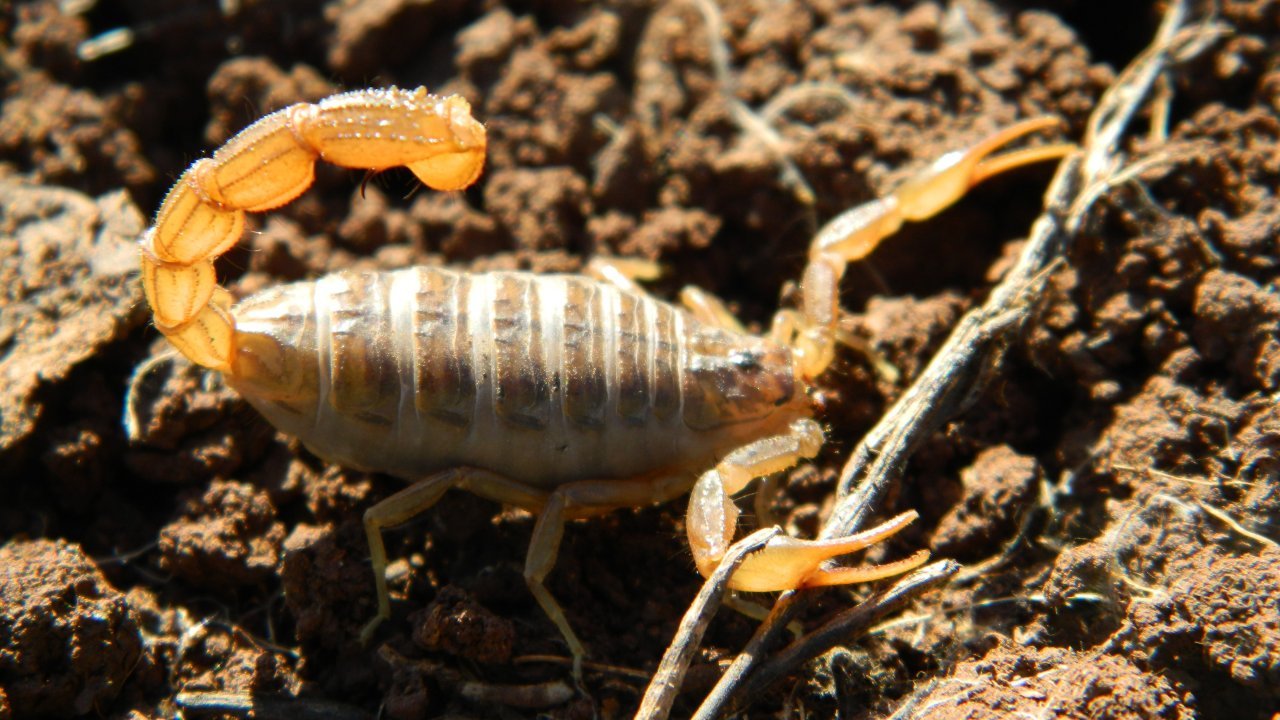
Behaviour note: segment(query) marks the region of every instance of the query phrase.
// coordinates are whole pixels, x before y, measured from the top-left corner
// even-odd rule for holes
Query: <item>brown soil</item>
[[[264,218],[218,269],[235,294],[351,266],[390,268],[413,263],[574,271],[593,253],[656,258],[666,270],[653,292],[668,298],[686,282],[717,292],[754,328],[787,304],[815,224],[889,189],[925,163],[1020,117],[1054,113],[1076,139],[1100,94],[1153,33],[1159,16],[1144,3],[899,2],[721,3],[733,87],[716,80],[702,14],[692,2],[519,3],[413,0],[204,3],[104,2],[77,5],[42,0],[4,6],[0,174],[0,538],[0,717],[170,718],[198,692],[253,693],[262,717],[520,717],[628,717],[700,581],[684,546],[680,503],[613,514],[569,527],[550,585],[602,668],[587,672],[589,698],[566,691],[567,670],[559,637],[522,585],[521,568],[533,518],[468,496],[449,496],[421,520],[389,535],[394,616],[368,648],[356,639],[374,604],[359,513],[398,482],[326,465],[273,431],[215,377],[158,357],[167,352],[140,305],[133,242],[177,173],[262,113],[346,88],[392,84],[465,94],[490,132],[490,164],[476,188],[452,196],[422,191],[400,170],[369,178],[326,166],[304,199]],[[972,406],[919,450],[882,512],[919,509],[922,521],[873,557],[899,557],[920,546],[969,565],[952,583],[916,601],[903,620],[824,656],[762,697],[746,717],[882,717],[900,708],[927,717],[1280,718],[1280,410],[1280,246],[1280,3],[1262,0],[1220,2],[1230,33],[1173,75],[1169,140],[1133,148],[1168,158],[1104,198],[1053,274],[1030,323]],[[956,322],[1000,277],[1036,215],[1051,169],[1036,167],[993,180],[936,219],[908,228],[848,275],[843,300],[848,328],[864,347],[846,350],[822,383],[830,442],[817,462],[794,471],[773,510],[793,533],[813,532],[830,506],[835,472],[860,437],[917,374]],[[687,717],[755,624],[727,611],[714,621],[673,714]],[[774,119],[782,150],[814,192],[805,205],[773,149],[741,131],[724,93],[758,109],[785,92],[822,83],[848,92],[803,91]],[[119,27],[133,30],[132,45],[88,60],[76,54]],[[815,624],[867,590],[829,591],[804,620]]]

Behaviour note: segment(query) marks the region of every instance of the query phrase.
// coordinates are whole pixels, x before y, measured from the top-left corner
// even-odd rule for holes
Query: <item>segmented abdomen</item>
[[[734,410],[733,422],[751,419],[713,395],[735,377],[761,372],[760,359],[749,352],[760,341],[700,325],[670,305],[579,276],[508,273],[470,274],[434,268],[414,268],[388,273],[343,273],[270,291],[247,301],[235,313],[242,344],[262,356],[262,338],[268,339],[281,367],[302,368],[294,391],[266,399],[249,386],[240,390],[277,426],[302,438],[316,453],[344,464],[415,478],[442,467],[478,465],[544,488],[575,479],[637,476],[664,467],[712,461],[727,440],[715,431],[726,411]],[[767,410],[782,404],[770,397]],[[793,395],[788,373],[785,395]]]

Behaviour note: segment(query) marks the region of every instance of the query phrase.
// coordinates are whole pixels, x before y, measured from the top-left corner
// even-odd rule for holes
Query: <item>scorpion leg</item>
[[[958,200],[973,186],[990,177],[1027,164],[1062,158],[1075,150],[1075,145],[1061,143],[1027,148],[993,155],[1003,146],[1028,134],[1056,126],[1061,122],[1054,117],[1040,117],[1023,121],[997,132],[968,149],[945,154],[887,196],[856,206],[832,219],[818,233],[811,245],[809,262],[801,281],[802,296],[800,313],[782,313],[775,323],[773,336],[795,347],[798,368],[804,377],[813,378],[825,370],[833,358],[838,312],[838,286],[847,264],[865,257],[906,222],[932,217]]]
[[[609,283],[622,290],[648,295],[647,291],[638,284],[637,280],[649,281],[657,279],[661,272],[657,263],[643,259],[606,257],[596,256],[591,259],[584,270],[586,275]],[[680,300],[685,309],[702,323],[745,334],[746,330],[719,298],[698,287],[690,285],[681,289]]]
[[[681,304],[696,318],[702,323],[725,329],[742,334],[747,334],[746,330],[740,322],[719,297],[700,288],[692,285],[683,287],[680,293]]]
[[[641,506],[667,500],[679,495],[687,488],[687,475],[673,475],[639,480],[615,480],[581,481],[564,484],[551,493],[536,523],[528,552],[524,573],[527,586],[546,614],[558,628],[572,654],[574,679],[581,687],[582,663],[586,653],[585,648],[574,632],[560,605],[545,586],[544,580],[555,566],[566,520],[593,516],[615,508]]]
[[[541,510],[548,500],[545,493],[486,470],[463,467],[443,471],[428,477],[382,500],[366,510],[363,521],[365,528],[377,594],[378,612],[361,630],[361,641],[367,643],[381,622],[390,618],[390,602],[386,579],[387,557],[382,534],[383,530],[403,524],[430,508],[449,490],[454,488],[463,489],[492,500],[518,506],[534,512]]]
[[[812,419],[794,421],[789,433],[757,440],[729,454],[717,466],[700,477],[691,493],[687,524],[689,543],[699,570],[706,577],[713,572],[733,542],[739,512],[731,497],[753,480],[791,467],[800,459],[814,456],[822,442],[822,430]],[[775,537],[760,551],[747,557],[730,579],[729,584],[733,589],[755,592],[777,591],[808,587],[866,582],[903,573],[924,563],[930,554],[923,550],[905,560],[869,567],[824,567],[825,561],[869,546],[894,535],[918,516],[915,512],[908,512],[872,529],[847,537],[812,541],[783,536]]]
[[[588,262],[583,271],[585,275],[608,283],[622,290],[647,295],[647,291],[636,282],[656,280],[661,274],[660,266],[655,262],[639,258],[593,256]]]

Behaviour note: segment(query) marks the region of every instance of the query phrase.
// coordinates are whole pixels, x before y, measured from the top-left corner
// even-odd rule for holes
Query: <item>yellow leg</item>
[[[588,276],[612,284],[620,289],[641,294],[648,294],[636,281],[651,281],[657,279],[661,273],[660,266],[655,262],[637,258],[609,257],[596,256],[590,260],[583,271]]]
[[[686,286],[681,291],[680,296],[681,304],[697,319],[702,323],[745,334],[746,330],[732,313],[728,309],[720,298],[700,288],[693,286]]]
[[[623,507],[636,507],[664,501],[682,493],[687,484],[685,478],[673,476],[659,479],[582,481],[566,484],[552,492],[537,521],[527,556],[524,574],[528,587],[544,611],[560,631],[573,657],[574,680],[581,686],[582,664],[586,654],[585,648],[574,632],[560,605],[545,587],[544,580],[555,566],[566,520],[596,515],[605,510]]]
[[[904,222],[921,220],[932,217],[958,200],[976,184],[990,177],[1027,164],[1063,158],[1076,148],[1070,144],[1053,144],[992,155],[1000,148],[1025,135],[1059,125],[1059,120],[1052,117],[1040,117],[1021,122],[997,132],[969,149],[947,153],[887,196],[854,207],[829,221],[817,234],[810,247],[810,259],[801,281],[802,299],[800,313],[784,318],[781,325],[775,324],[775,335],[792,335],[786,340],[795,348],[798,368],[805,377],[812,378],[824,371],[834,357],[835,333],[838,316],[839,283],[847,264],[866,257],[886,238],[898,231]]]
[[[636,281],[652,281],[660,276],[659,264],[646,260],[633,258],[597,257],[591,259],[584,270],[584,274],[624,290],[642,294],[648,294]],[[680,297],[681,303],[696,319],[705,324],[745,333],[745,329],[719,298],[695,286],[686,286],[681,290]]]
[[[486,498],[538,512],[548,502],[546,493],[523,485],[488,471],[474,468],[457,468],[440,472],[416,483],[380,501],[365,512],[364,522],[377,595],[378,613],[362,628],[361,641],[367,643],[381,622],[390,618],[390,603],[386,579],[387,557],[382,534],[383,530],[405,523],[430,508],[449,490],[455,488],[464,489]]]
[[[821,429],[813,420],[795,421],[789,433],[755,441],[731,453],[713,469],[703,474],[694,486],[686,524],[691,548],[700,572],[706,577],[713,572],[733,542],[739,512],[731,497],[753,480],[791,467],[800,459],[814,456],[822,442]],[[813,542],[782,535],[773,539],[760,551],[746,558],[730,579],[729,584],[733,589],[756,592],[788,590],[805,587],[863,582],[899,574],[919,566],[928,559],[928,551],[921,551],[905,560],[878,566],[823,568],[827,560],[859,550],[892,536],[916,518],[916,513],[910,511],[868,531],[845,537]]]

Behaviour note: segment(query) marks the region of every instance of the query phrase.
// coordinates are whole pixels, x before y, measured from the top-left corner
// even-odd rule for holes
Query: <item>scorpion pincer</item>
[[[818,453],[824,433],[811,416],[808,392],[834,356],[839,282],[847,264],[863,257],[905,222],[931,217],[985,177],[1031,162],[1062,157],[1072,146],[1055,144],[991,155],[1013,139],[1057,124],[1051,117],[1022,121],[969,148],[944,156],[888,196],[858,206],[832,220],[814,239],[802,278],[800,309],[779,311],[768,337],[748,335],[714,297],[689,289],[682,308],[644,294],[624,263],[592,262],[589,276],[501,272],[474,274],[428,266],[377,274],[344,272],[260,292],[234,305],[229,292],[217,285],[213,262],[242,235],[245,212],[264,212],[292,201],[311,185],[317,160],[372,171],[403,165],[434,190],[460,190],[477,180],[484,163],[487,134],[464,99],[389,88],[352,92],[284,109],[260,119],[184,172],[168,194],[141,242],[142,283],[158,329],[189,360],[217,372],[280,430],[295,435],[318,456],[354,468],[397,475],[413,484],[368,509],[364,517],[377,591],[378,615],[365,627],[365,640],[390,613],[382,530],[422,513],[453,487],[526,509],[537,516],[524,572],[529,589],[566,640],[578,671],[585,649],[543,581],[553,568],[565,521],[690,494],[687,536],[699,572],[712,573],[734,539],[738,511],[731,497],[754,479],[774,474]],[[729,583],[736,590],[769,591],[862,582],[899,574],[923,564],[928,552],[879,566],[837,567],[825,562],[882,541],[917,517],[910,511],[862,533],[818,542],[780,535],[742,564]]]

